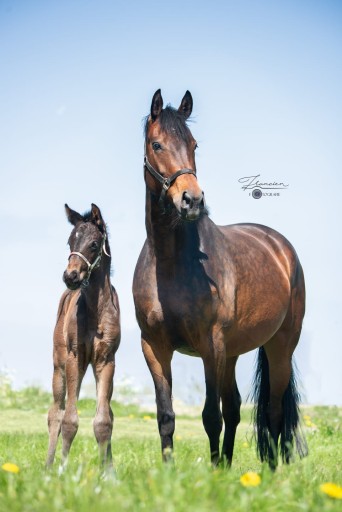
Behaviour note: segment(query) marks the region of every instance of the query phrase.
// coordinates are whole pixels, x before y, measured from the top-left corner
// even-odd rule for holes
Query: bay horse
[[[59,433],[62,432],[62,468],[66,464],[71,445],[78,429],[79,419],[76,405],[83,377],[89,364],[91,363],[96,381],[97,401],[96,413],[93,424],[94,432],[99,448],[101,466],[109,470],[112,466],[111,438],[113,425],[113,413],[110,405],[113,389],[113,382],[115,363],[115,354],[120,342],[120,314],[118,296],[110,280],[111,255],[106,227],[99,208],[93,203],[90,212],[82,215],[64,205],[68,220],[74,226],[68,241],[71,251],[68,260],[68,265],[63,275],[63,279],[67,287],[60,300],[53,340],[53,362],[54,366],[52,386],[54,402],[48,413],[49,443],[46,465],[51,466],[54,460]]]
[[[164,461],[172,458],[175,417],[172,404],[172,385],[171,362],[174,351],[203,358],[206,389],[206,398],[202,416],[204,427],[209,438],[211,461],[215,466],[219,462],[231,466],[236,429],[240,419],[240,396],[235,377],[235,366],[239,356],[259,347],[257,369],[254,382],[255,420],[257,435],[257,450],[262,461],[267,461],[273,470],[277,465],[279,437],[282,459],[289,463],[294,443],[301,457],[306,454],[306,443],[300,431],[299,400],[292,361],[292,356],[300,336],[305,307],[305,289],[303,271],[294,248],[281,234],[266,226],[245,223],[218,227],[208,216],[203,193],[197,180],[195,157],[196,142],[186,122],[192,112],[193,102],[190,92],[186,92],[177,111],[169,105],[163,109],[162,91],[158,90],[153,96],[150,113],[146,119],[145,138],[144,176],[146,187],[146,225],[147,237],[137,262],[133,283],[133,292],[137,320],[141,330],[142,350],[153,379],[156,393],[157,418]],[[221,455],[219,449],[223,414],[225,429]]]

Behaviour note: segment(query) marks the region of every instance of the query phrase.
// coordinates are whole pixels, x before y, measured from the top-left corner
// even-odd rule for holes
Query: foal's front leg
[[[64,364],[58,363],[56,354],[54,354],[54,364],[53,383],[52,383],[54,403],[49,410],[48,415],[49,443],[47,458],[46,463],[46,467],[50,467],[54,460],[58,439],[61,429],[61,425],[64,413],[65,405],[65,395],[66,391],[65,384],[65,371]]]
[[[77,432],[79,423],[79,419],[77,411],[77,401],[81,385],[86,369],[84,366],[83,359],[80,354],[76,355],[72,352],[69,352],[66,363],[66,378],[67,398],[65,411],[62,423],[62,466],[66,466],[68,455],[74,438]]]
[[[155,387],[157,410],[157,417],[158,425],[161,441],[162,456],[164,461],[172,460],[173,437],[175,426],[175,416],[172,404],[172,382],[171,367],[172,351],[164,347],[159,347],[156,343],[152,343],[142,336],[142,347],[145,358],[153,379]]]

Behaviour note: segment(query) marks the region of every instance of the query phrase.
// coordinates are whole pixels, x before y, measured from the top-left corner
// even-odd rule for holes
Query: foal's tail
[[[261,461],[268,461],[271,465],[277,452],[277,448],[269,432],[268,409],[270,393],[269,374],[269,369],[267,357],[264,348],[260,346],[258,354],[254,379],[253,384],[252,398],[254,402],[254,422],[256,429],[257,450],[259,454]],[[300,429],[300,415],[299,411],[300,395],[297,388],[297,384],[295,374],[295,365],[292,364],[290,380],[287,388],[283,396],[282,403],[283,412],[280,435],[280,449],[282,460],[288,463],[292,454],[294,442],[298,453],[301,458],[307,455],[308,451],[306,441]]]

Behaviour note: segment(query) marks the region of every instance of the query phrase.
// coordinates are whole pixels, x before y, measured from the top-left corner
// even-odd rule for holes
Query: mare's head
[[[192,97],[188,90],[185,94],[177,111],[169,105],[163,110],[163,101],[160,89],[153,95],[150,114],[147,119],[145,129],[145,179],[148,189],[156,196],[160,198],[159,202],[161,207],[171,203],[181,218],[186,221],[197,221],[205,209],[204,194],[199,185],[196,176],[195,151],[197,144],[186,123],[192,111],[193,104]]]
[[[106,227],[99,208],[93,203],[89,213],[82,215],[71,209],[66,204],[65,209],[68,220],[74,227],[70,235],[68,242],[71,251],[69,256],[68,265],[63,275],[63,280],[69,289],[74,290],[82,286],[88,286],[91,273],[100,266],[102,258],[110,258],[110,251],[107,236]]]

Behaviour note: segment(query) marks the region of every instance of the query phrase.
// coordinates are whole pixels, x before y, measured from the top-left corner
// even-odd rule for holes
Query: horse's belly
[[[194,357],[200,357],[200,355],[196,349],[188,345],[184,344],[184,345],[177,347],[175,350],[180,353],[184,355],[186,355]]]

